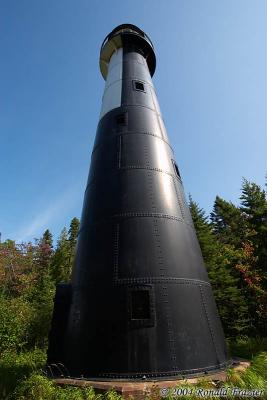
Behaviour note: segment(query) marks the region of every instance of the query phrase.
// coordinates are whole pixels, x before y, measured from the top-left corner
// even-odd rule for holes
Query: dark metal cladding
[[[195,375],[223,368],[228,364],[224,335],[188,207],[186,203],[181,178],[166,131],[151,78],[155,69],[155,56],[152,42],[141,30],[133,25],[119,25],[105,40],[101,48],[100,67],[106,82],[101,114],[92,155],[90,171],[85,193],[78,243],[76,260],[71,285],[61,285],[57,288],[48,355],[48,363],[63,363],[72,376],[118,379],[156,378]]]

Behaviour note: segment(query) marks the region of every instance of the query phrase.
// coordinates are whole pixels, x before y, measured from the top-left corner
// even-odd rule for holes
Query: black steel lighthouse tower
[[[134,25],[126,24],[117,27],[105,39],[100,52],[100,70],[106,82],[99,122],[91,160],[90,172],[86,188],[75,264],[71,284],[58,286],[56,295],[48,355],[48,363],[63,363],[73,376],[117,379],[159,378],[193,375],[224,368],[228,360],[222,328],[188,207],[185,200],[181,178],[166,131],[151,78],[154,74],[156,62],[153,45],[147,35]]]

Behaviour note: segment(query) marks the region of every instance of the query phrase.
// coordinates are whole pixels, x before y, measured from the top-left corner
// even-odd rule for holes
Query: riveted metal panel
[[[160,218],[149,216],[130,217],[122,219],[120,223],[119,249],[118,256],[118,278],[144,278],[151,277],[155,278],[165,277],[187,279],[194,279],[208,281],[207,274],[201,256],[198,243],[193,231],[192,227],[186,226],[181,220],[173,219],[167,215]],[[185,255],[184,249],[187,249],[187,254]]]
[[[151,135],[123,135],[122,138],[121,163],[121,168],[140,167],[138,168],[157,169],[163,171],[170,174],[174,174],[172,160],[172,152],[169,147],[159,138],[155,137]]]

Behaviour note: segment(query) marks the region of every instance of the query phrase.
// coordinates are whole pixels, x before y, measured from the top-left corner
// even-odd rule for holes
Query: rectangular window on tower
[[[131,286],[127,288],[127,298],[128,320],[129,326],[134,329],[147,327],[151,327],[155,325],[155,317],[156,319],[155,310],[155,301],[154,290],[152,285],[140,285],[136,286]]]
[[[139,91],[145,92],[145,87],[143,82],[134,80],[133,82],[133,86],[134,90]]]
[[[136,320],[149,319],[150,317],[150,304],[149,291],[147,290],[135,290],[131,292],[131,318],[132,320]]]

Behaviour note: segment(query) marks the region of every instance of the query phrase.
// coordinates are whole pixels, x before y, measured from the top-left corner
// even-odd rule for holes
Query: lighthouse
[[[59,284],[57,288],[48,351],[48,363],[62,365],[66,368],[71,376],[100,379],[162,379],[199,375],[225,368],[228,362],[224,335],[205,266],[185,196],[180,171],[166,131],[152,79],[156,66],[155,52],[152,42],[142,30],[132,24],[124,24],[115,28],[105,39],[100,49],[100,70],[105,82],[105,86],[88,179],[86,184],[76,258],[70,284]]]

